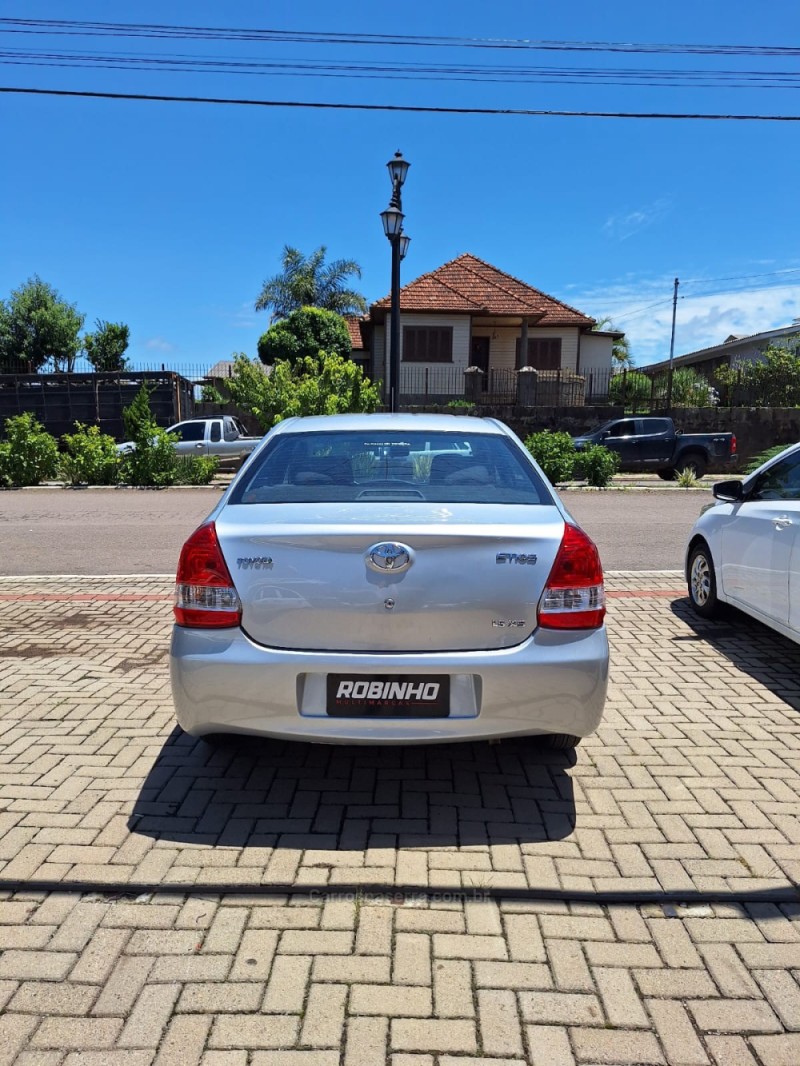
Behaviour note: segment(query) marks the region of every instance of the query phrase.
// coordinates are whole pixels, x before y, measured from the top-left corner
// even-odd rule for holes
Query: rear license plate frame
[[[415,674],[391,675],[379,674],[371,675],[336,673],[326,675],[326,712],[328,717],[365,719],[380,718],[425,719],[450,717],[451,678],[448,674],[425,675]],[[403,686],[408,694],[400,694],[397,686]],[[351,689],[343,691],[343,687],[349,684]]]

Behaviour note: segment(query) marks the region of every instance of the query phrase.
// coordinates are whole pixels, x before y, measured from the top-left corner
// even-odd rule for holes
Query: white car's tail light
[[[553,629],[594,629],[602,626],[605,613],[605,598],[602,568],[596,546],[582,530],[566,523],[561,543],[538,608],[538,623],[541,627]]]
[[[184,544],[180,557],[176,581],[174,613],[177,624],[188,628],[223,628],[239,626],[241,617],[241,603],[220,548],[214,523],[210,522],[199,527]]]

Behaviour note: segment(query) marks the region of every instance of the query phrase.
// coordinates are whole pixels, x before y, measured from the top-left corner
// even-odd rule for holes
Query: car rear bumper
[[[599,726],[605,701],[608,675],[608,645],[605,629],[568,633],[541,629],[519,646],[498,651],[397,654],[391,655],[289,651],[265,648],[252,642],[241,629],[199,630],[174,626],[170,659],[172,690],[178,724],[190,734],[239,733],[331,743],[429,743],[555,733],[587,736]],[[462,695],[452,701],[450,718],[329,718],[319,696],[328,672],[368,675],[448,674],[459,678],[454,686]]]

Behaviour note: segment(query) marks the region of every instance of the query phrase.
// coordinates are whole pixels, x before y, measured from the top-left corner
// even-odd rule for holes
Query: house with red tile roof
[[[492,394],[516,389],[514,372],[527,365],[543,372],[560,372],[574,380],[595,371],[607,381],[612,368],[613,333],[593,331],[595,319],[470,254],[463,254],[404,286],[400,292],[401,331],[400,396],[464,394],[464,372],[470,367],[480,368],[480,390]],[[391,322],[391,299],[387,296],[371,306],[368,317],[348,319],[354,358],[363,364],[373,379],[387,381]]]

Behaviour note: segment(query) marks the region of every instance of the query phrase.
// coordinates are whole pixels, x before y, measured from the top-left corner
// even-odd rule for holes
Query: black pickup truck
[[[675,428],[672,419],[659,417],[630,417],[615,419],[605,423],[592,432],[572,439],[578,452],[591,444],[601,444],[620,455],[620,470],[633,472],[654,471],[664,480],[672,480],[683,470],[692,469],[699,478],[710,466],[719,467],[733,461],[736,455],[736,439],[733,433],[685,434]]]

